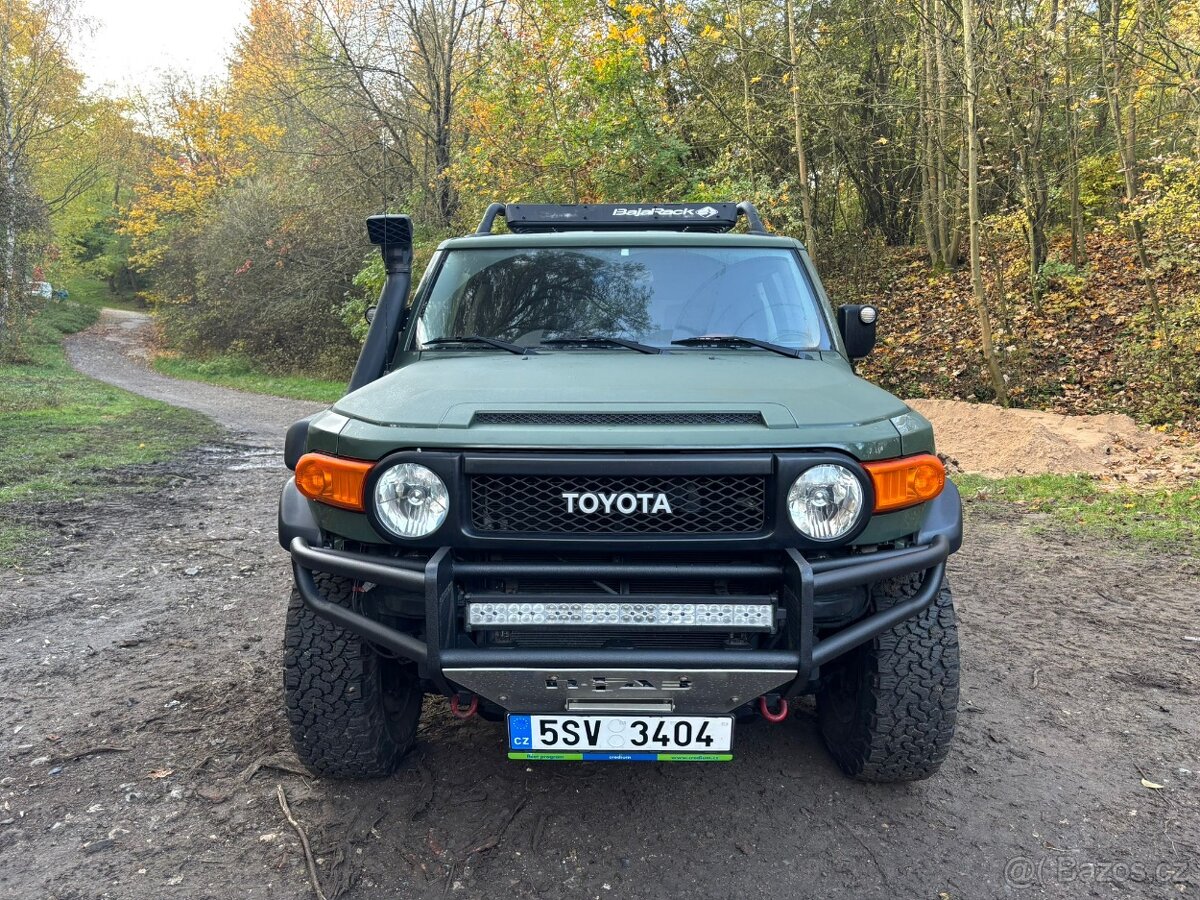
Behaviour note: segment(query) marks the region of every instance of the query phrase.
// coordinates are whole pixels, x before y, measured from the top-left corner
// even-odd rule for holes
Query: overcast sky
[[[81,0],[81,13],[95,25],[94,34],[84,33],[79,39],[74,58],[88,77],[89,88],[109,87],[116,94],[124,93],[130,86],[153,86],[160,72],[168,68],[187,73],[198,80],[223,74],[227,55],[238,30],[246,22],[250,0]]]

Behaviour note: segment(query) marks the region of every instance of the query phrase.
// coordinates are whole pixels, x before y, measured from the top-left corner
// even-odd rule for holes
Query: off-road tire
[[[286,703],[293,742],[300,760],[313,772],[336,777],[362,779],[391,775],[414,742],[423,694],[414,672],[406,663],[380,655],[370,643],[306,608],[296,588],[292,590],[285,630],[284,683]],[[325,599],[350,608],[354,581],[338,576],[317,573],[314,580]]]
[[[952,594],[948,582],[944,579],[934,600],[926,609],[832,663],[817,695],[817,716],[822,737],[836,763],[847,776],[867,782],[898,782],[925,779],[936,773],[949,751],[955,726],[959,688],[959,650]],[[883,610],[912,597],[921,586],[919,574],[881,582],[871,587],[874,609]]]

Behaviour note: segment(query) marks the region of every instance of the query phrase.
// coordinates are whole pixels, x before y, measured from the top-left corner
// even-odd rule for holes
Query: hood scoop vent
[[[534,425],[557,426],[746,426],[766,427],[765,421],[760,412],[718,411],[694,412],[611,412],[565,411],[522,412],[512,411],[482,411],[474,414],[471,425],[515,426]]]

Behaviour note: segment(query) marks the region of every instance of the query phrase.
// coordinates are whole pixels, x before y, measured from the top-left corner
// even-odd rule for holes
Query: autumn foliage
[[[85,216],[57,220],[59,256],[103,271],[156,305],[169,343],[192,356],[237,355],[264,369],[341,377],[354,359],[365,307],[382,276],[362,238],[363,217],[386,209],[414,215],[420,264],[443,237],[471,230],[490,201],[588,202],[753,200],[771,229],[805,240],[838,301],[876,301],[884,310],[880,351],[862,369],[904,395],[957,397],[1074,411],[1121,410],[1158,425],[1195,425],[1200,254],[1200,12],[1187,0],[900,0],[767,0],[253,0],[223,80],[198,86],[176,77],[108,115],[106,131],[122,136],[96,184],[110,193]],[[39,0],[13,9],[67,10],[71,0]],[[10,53],[5,84],[21,74]],[[69,159],[56,169],[70,183]]]

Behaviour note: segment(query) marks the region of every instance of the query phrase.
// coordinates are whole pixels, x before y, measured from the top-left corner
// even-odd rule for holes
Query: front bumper
[[[438,548],[424,561],[357,553],[315,546],[319,531],[294,526],[280,533],[288,539],[297,587],[303,600],[314,612],[416,664],[422,678],[441,693],[475,692],[503,709],[522,712],[640,710],[709,713],[732,711],[768,692],[789,696],[809,690],[822,666],[925,609],[939,591],[948,556],[960,547],[962,535],[961,504],[956,489],[949,483],[944,493],[929,504],[923,526],[907,547],[810,560],[797,549],[784,550],[775,561],[713,562],[510,560],[463,560],[449,547]],[[555,581],[566,579],[634,579],[647,583],[671,581],[682,576],[710,579],[765,579],[777,585],[778,609],[784,613],[779,638],[771,648],[661,648],[481,647],[469,640],[460,621],[464,581],[503,578]],[[326,572],[422,596],[425,616],[405,631],[323,598],[312,573]],[[873,582],[922,572],[922,585],[912,597],[890,608],[875,610],[837,628],[821,628],[817,614],[824,599]]]

